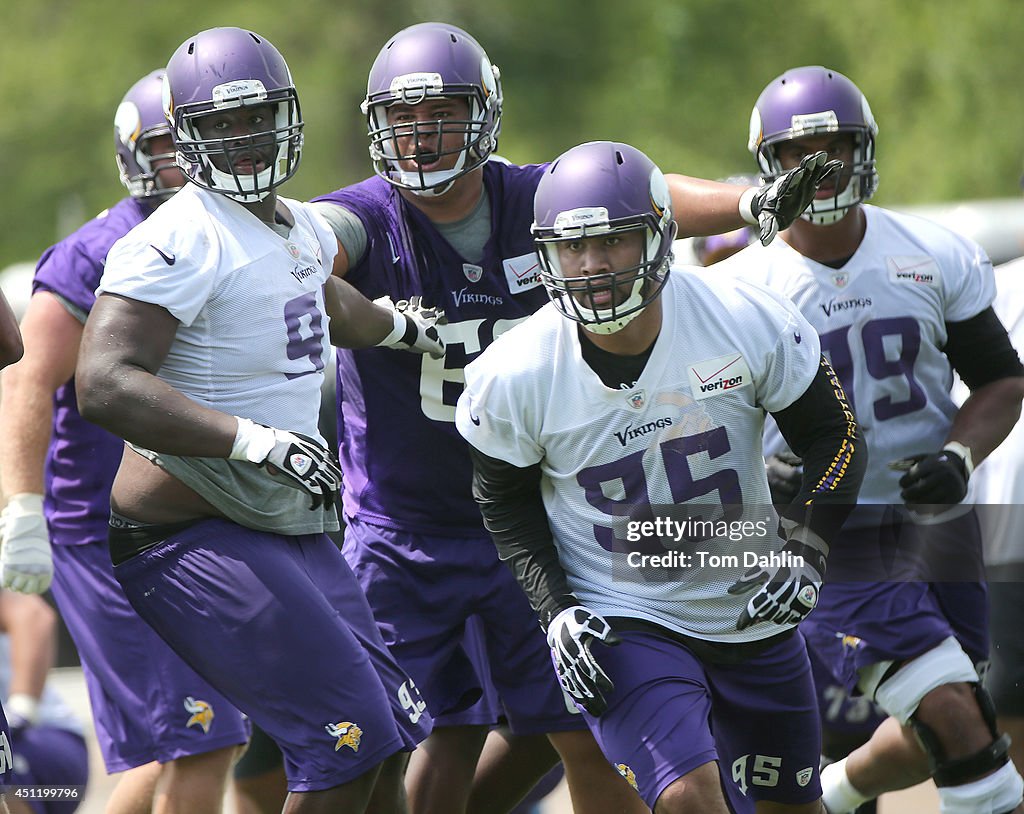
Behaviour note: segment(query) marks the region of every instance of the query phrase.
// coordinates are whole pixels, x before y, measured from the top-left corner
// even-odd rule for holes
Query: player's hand
[[[331,508],[339,497],[342,484],[342,473],[336,456],[332,450],[314,438],[303,434],[260,425],[247,419],[235,417],[240,423],[230,458],[244,460],[267,468],[270,473],[289,486],[306,491],[312,498],[310,509]]]
[[[597,662],[591,651],[591,644],[596,640],[610,646],[618,645],[620,640],[603,617],[580,605],[576,605],[561,611],[550,623],[547,633],[547,640],[553,654],[557,674],[562,688],[592,715],[599,716],[607,709],[605,694],[613,689],[613,683]]]
[[[931,511],[942,511],[949,506],[960,503],[967,494],[968,471],[963,457],[951,450],[946,449],[933,453],[913,455],[899,463],[910,466],[899,482],[901,498],[909,505],[916,504],[930,504],[935,507]],[[929,511],[922,506],[912,505],[919,511]]]
[[[799,165],[773,181],[764,185],[755,193],[751,202],[751,212],[758,222],[760,242],[766,247],[773,240],[778,232],[789,227],[811,203],[820,184],[843,167],[842,161],[833,160],[826,163],[827,156],[826,152],[818,152],[804,157]]]
[[[394,312],[395,329],[377,345],[379,346],[427,354],[436,359],[444,358],[445,345],[435,326],[448,324],[443,309],[427,308],[422,305],[421,297],[417,296],[394,303],[389,296],[374,299],[374,304],[390,309]]]
[[[781,552],[787,561],[792,557],[802,557],[803,565],[782,565],[774,568],[752,567],[728,589],[729,594],[736,595],[759,589],[750,599],[737,621],[736,628],[742,630],[756,623],[767,621],[782,625],[800,622],[813,610],[817,603],[825,572],[828,545],[809,529],[783,518],[779,523],[787,540]]]
[[[784,452],[777,455],[768,456],[765,460],[766,474],[773,504],[778,505],[789,505],[799,493],[802,485],[802,460],[791,453]]]
[[[43,513],[43,496],[38,494],[20,493],[12,496],[0,516],[0,533],[2,540],[0,551],[0,580],[4,588],[27,594],[41,594],[49,588],[53,577],[53,563],[47,525]]]

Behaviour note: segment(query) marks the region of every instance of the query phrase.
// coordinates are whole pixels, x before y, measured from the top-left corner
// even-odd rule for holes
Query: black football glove
[[[808,528],[784,518],[780,522],[780,527],[787,541],[780,554],[803,558],[803,565],[782,565],[774,568],[752,567],[727,590],[731,595],[738,595],[759,588],[757,592],[751,597],[736,623],[736,630],[742,630],[759,622],[767,621],[779,624],[790,624],[799,622],[813,610],[817,603],[825,572],[828,547],[824,541]]]
[[[930,513],[945,510],[948,506],[960,503],[967,494],[967,485],[969,474],[963,457],[955,452],[945,449],[938,452],[914,455],[898,463],[903,467],[910,466],[899,481],[901,499],[916,509]],[[926,509],[917,504],[932,505],[935,509]]]
[[[764,185],[755,193],[751,202],[751,212],[758,222],[760,241],[765,247],[774,239],[778,231],[788,228],[809,206],[822,182],[843,167],[842,161],[833,160],[826,163],[827,156],[826,152],[818,152],[804,157],[799,165],[773,181]]]
[[[237,416],[238,430],[230,458],[238,460],[245,460],[267,469],[268,473],[287,485],[307,492],[312,498],[310,509],[332,508],[340,496],[342,473],[335,453],[316,439],[307,435],[262,425]]]
[[[563,690],[595,717],[601,715],[608,706],[604,694],[615,688],[612,681],[597,662],[591,651],[591,644],[596,640],[610,646],[619,644],[620,640],[603,617],[580,605],[576,605],[563,610],[551,621],[547,631],[547,640],[552,652],[558,678]]]

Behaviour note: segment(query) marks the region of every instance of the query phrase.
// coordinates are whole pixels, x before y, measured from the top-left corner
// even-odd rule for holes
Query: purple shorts
[[[974,512],[938,525],[918,526],[905,521],[876,527],[846,529],[833,541],[826,584],[820,594],[818,606],[800,626],[812,650],[824,661],[836,681],[849,692],[856,686],[859,670],[878,662],[908,660],[924,653],[954,635],[973,662],[980,664],[987,660],[989,648],[987,586],[977,575],[982,563],[981,538]],[[959,560],[958,570],[966,581],[909,579],[890,579],[883,581],[849,581],[848,552],[871,550],[889,551],[894,545],[901,554],[926,550],[929,560],[943,560],[948,571]],[[934,569],[925,562],[923,570],[910,570],[909,577],[935,576]],[[902,560],[904,567],[922,563],[916,557]]]
[[[413,749],[429,732],[432,721],[413,681],[398,668],[380,637],[365,598],[350,568],[327,535],[283,536],[251,530],[220,518],[195,524],[152,549],[115,567],[115,574],[136,610],[180,655],[280,745],[290,791],[322,791],[349,782],[398,751]]]
[[[386,529],[352,519],[347,526],[343,551],[365,591],[383,636],[399,663],[413,676],[442,726],[464,723],[494,724],[496,719],[466,721],[466,698],[485,698],[470,715],[477,719],[486,717],[495,705],[486,701],[489,696],[488,673],[512,732],[523,735],[582,729],[587,725],[575,711],[569,709],[551,663],[550,650],[526,596],[508,569],[498,559],[494,544],[487,535],[474,538],[433,537]],[[467,640],[467,619],[478,618],[483,637],[471,628]]]
[[[59,609],[78,650],[89,695],[96,736],[108,773],[119,772],[157,760],[161,763],[247,742],[248,726],[241,714],[165,644],[132,608],[114,576],[106,541],[73,546],[53,545],[55,572],[52,590]],[[190,708],[202,703],[207,712],[197,720]]]
[[[812,802],[821,796],[818,768],[821,744],[817,705],[804,640],[797,632],[770,645],[768,649],[737,664],[712,664],[701,661],[687,646],[664,635],[636,630],[620,630],[621,644],[613,648],[595,646],[594,655],[616,685],[607,698],[610,707],[599,719],[583,713],[606,757],[635,786],[652,810],[660,794],[673,782],[709,761],[718,761],[724,792],[734,812],[752,811],[758,799],[793,805]]]
[[[829,735],[858,736],[866,739],[888,715],[875,703],[863,695],[851,695],[849,691],[834,678],[829,667],[822,658],[813,648],[808,639],[808,653],[812,668],[822,727]],[[803,631],[806,622],[800,626]]]
[[[15,769],[12,781],[14,785],[67,786],[86,786],[89,774],[88,751],[85,740],[81,735],[59,728],[42,725],[16,730],[14,734]],[[35,814],[72,814],[82,801],[84,794],[75,799],[26,801]]]

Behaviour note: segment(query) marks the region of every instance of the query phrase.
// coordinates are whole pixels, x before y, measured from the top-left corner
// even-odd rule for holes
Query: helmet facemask
[[[241,80],[214,87],[214,102],[180,106],[173,110],[178,163],[194,183],[206,189],[223,194],[242,203],[253,203],[263,200],[276,188],[293,176],[298,167],[303,142],[301,113],[296,92],[292,87],[267,92],[260,80]],[[274,111],[274,128],[246,135],[223,138],[202,138],[197,125],[198,120],[222,110],[255,106],[270,105]],[[233,160],[246,151],[266,162],[267,167],[255,173],[238,173]],[[217,168],[213,159],[216,155],[226,169]]]
[[[562,213],[551,229],[533,228],[541,267],[540,276],[551,301],[563,315],[579,323],[588,331],[599,334],[616,333],[630,323],[652,302],[659,296],[667,278],[667,272],[672,260],[671,245],[677,225],[670,219],[667,224],[660,223],[650,214],[609,221],[604,207],[594,207],[586,211],[578,210]],[[606,273],[566,277],[558,254],[561,246],[591,238],[639,232],[644,236],[640,257],[636,265]],[[594,304],[594,296],[609,291],[613,292],[610,304],[602,308]],[[628,295],[620,302],[616,302],[617,293],[628,286]]]
[[[500,125],[501,97],[496,78],[491,90],[468,86],[444,86],[440,74],[400,76],[393,81],[388,99],[378,102],[364,101],[363,109],[368,121],[369,149],[375,172],[393,185],[427,197],[441,195],[448,191],[456,179],[471,172],[484,163],[495,149]],[[464,99],[469,106],[469,119],[440,119],[388,124],[388,108],[397,103],[413,106],[437,98]],[[414,170],[403,169],[402,162],[417,162],[416,146],[426,140],[433,140],[439,150],[425,157],[432,163],[446,156],[458,154],[453,168],[428,172],[421,169],[419,163]],[[443,149],[444,138],[454,134],[461,136],[458,147]],[[410,145],[412,152],[401,152],[400,140]],[[488,66],[497,78],[497,67]]]

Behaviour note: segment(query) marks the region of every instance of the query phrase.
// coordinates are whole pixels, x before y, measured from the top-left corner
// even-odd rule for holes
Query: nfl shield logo
[[[796,773],[796,781],[800,787],[806,787],[812,778],[814,773],[814,767],[808,767],[801,770]]]
[[[476,283],[481,279],[483,272],[482,267],[472,264],[465,263],[463,266],[464,276],[472,283]]]
[[[645,403],[645,392],[641,390],[627,396],[627,401],[630,406],[635,409],[641,409]]]
[[[841,288],[845,287],[849,280],[849,273],[846,271],[833,271],[831,277],[832,277],[832,281],[836,287]]]
[[[298,246],[293,243],[289,242],[285,245],[289,253],[294,259],[298,260],[300,256],[301,252]]]

